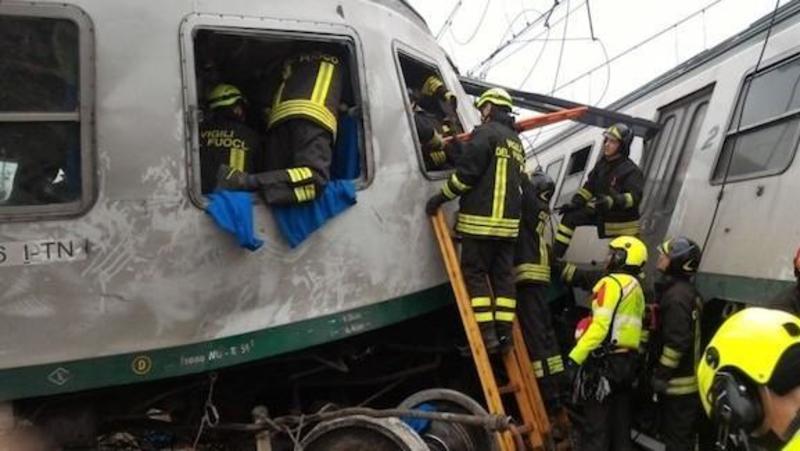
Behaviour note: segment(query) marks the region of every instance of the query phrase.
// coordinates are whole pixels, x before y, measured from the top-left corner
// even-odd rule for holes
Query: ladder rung
[[[509,383],[509,384],[498,387],[498,391],[503,395],[508,394],[515,393],[519,391],[519,386],[515,383]]]
[[[533,427],[529,424],[523,424],[525,425],[518,426],[517,429],[521,434],[526,434],[530,433],[533,429]]]

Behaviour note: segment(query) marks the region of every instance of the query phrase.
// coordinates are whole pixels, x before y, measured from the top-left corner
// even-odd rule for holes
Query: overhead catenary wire
[[[451,11],[440,29],[437,33],[435,37],[436,41],[438,41],[446,30],[452,25],[453,19],[456,13],[460,8],[462,6],[463,0],[458,0]]]
[[[479,68],[483,73],[507,60],[525,48],[528,43],[522,42],[523,44],[512,50],[495,60],[494,58],[498,58],[497,54],[486,58],[485,63],[480,63],[473,68],[470,72],[473,73]],[[572,14],[582,7],[585,2],[585,0],[578,5],[567,11],[567,14],[566,14],[550,24],[551,27],[560,24],[568,14]],[[506,46],[519,43],[519,37],[523,34],[522,32],[517,34],[512,43],[510,40]],[[546,33],[546,30],[540,32],[534,36],[534,39],[540,37]]]
[[[463,40],[459,40],[455,34],[453,30],[452,23],[449,28],[449,32],[451,37],[456,44],[464,46],[467,45],[473,41],[477,35],[480,30],[483,23],[487,15],[488,10],[492,0],[486,0],[485,3],[484,8],[480,16],[478,23],[475,27],[470,35],[467,39]]]
[[[775,6],[771,15],[770,21],[755,67],[752,74],[749,78],[750,82],[746,83],[742,98],[742,104],[739,110],[735,133],[740,131],[751,86],[752,86],[752,81],[759,72],[765,51],[768,44],[780,4],[780,0],[776,0]],[[732,162],[734,158],[737,147],[738,139],[734,139],[732,144],[730,153],[725,165],[722,181],[708,228],[706,235],[704,239],[702,248],[706,253],[708,250],[707,246],[716,222],[720,206],[724,196],[724,192],[727,184]]]
[[[487,64],[493,60],[497,55],[510,45],[514,43],[519,37],[531,29],[543,19],[545,19],[557,7],[559,2],[555,0],[553,6],[546,12],[538,16],[534,21],[527,23],[525,27],[518,32],[512,34],[511,38],[500,44],[485,58],[468,72],[472,73],[483,68]],[[503,34],[504,38],[508,31],[508,28]]]
[[[564,88],[573,84],[606,65],[611,63],[623,57],[646,44],[656,39],[664,34],[677,28],[677,27],[699,15],[704,14],[706,10],[720,3],[725,0],[713,0],[700,9],[686,16],[682,19],[662,29],[612,57],[608,61],[598,65],[590,69],[562,84],[556,87],[555,92],[557,92]]]

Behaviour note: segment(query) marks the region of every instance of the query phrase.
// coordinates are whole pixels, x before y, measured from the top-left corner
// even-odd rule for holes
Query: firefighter
[[[798,248],[795,254],[793,263],[796,280],[795,284],[781,292],[768,303],[770,307],[788,312],[798,316],[800,316],[800,248]]]
[[[211,116],[200,125],[201,190],[203,194],[211,193],[216,187],[218,169],[223,166],[239,171],[248,171],[252,170],[254,160],[261,151],[261,143],[258,134],[246,125],[245,98],[238,88],[229,84],[219,84],[212,89],[208,99],[208,108]]]
[[[735,437],[740,449],[754,449],[749,443],[753,437],[760,436],[762,440],[771,438],[781,444],[766,449],[800,450],[800,318],[782,311],[762,308],[746,308],[727,319],[712,338],[701,359],[697,369],[700,397],[705,411],[715,424],[718,449],[726,449],[730,437]]]
[[[694,450],[701,408],[697,393],[697,381],[694,372],[701,353],[700,319],[702,310],[702,300],[692,280],[701,261],[702,251],[696,243],[684,236],[665,241],[659,248],[659,256],[656,266],[661,275],[655,282],[656,297],[659,303],[660,327],[658,332],[660,348],[658,360],[653,370],[652,387],[658,398],[662,415],[661,432],[667,451]]]
[[[474,129],[471,140],[463,144],[454,172],[442,188],[441,192],[430,198],[426,206],[426,213],[433,215],[443,203],[460,196],[460,207],[455,230],[462,236],[461,267],[475,316],[480,328],[488,352],[507,351],[512,343],[512,325],[515,318],[516,301],[513,270],[514,248],[519,229],[520,215],[520,181],[525,160],[523,147],[514,128],[511,97],[504,89],[493,88],[484,92],[474,104],[481,112],[482,124]]]
[[[445,136],[454,135],[463,132],[457,117],[457,100],[454,94],[448,90],[441,79],[435,75],[430,75],[425,80],[420,90],[420,97],[418,101],[418,106],[436,117],[441,127],[441,133]]]
[[[423,156],[423,160],[426,170],[443,170],[452,167],[452,158],[448,158],[448,155],[442,131],[442,124],[436,116],[420,107],[417,102],[413,102],[412,105],[416,130],[421,145]]]
[[[538,170],[529,177],[522,175],[522,200],[520,230],[515,253],[516,288],[519,305],[518,313],[523,334],[545,404],[548,412],[554,412],[559,408],[561,401],[561,390],[565,387],[564,374],[564,365],[547,301],[547,293],[550,282],[549,246],[545,234],[548,228],[550,217],[549,203],[555,189],[555,182],[546,174]]]
[[[320,196],[330,178],[330,167],[332,159],[332,149],[337,128],[337,115],[342,92],[344,63],[339,56],[318,51],[300,52],[283,63],[282,81],[275,93],[268,117],[268,144],[265,156],[267,172],[252,174],[230,168],[220,171],[219,176],[225,186],[241,189],[259,190],[267,204],[274,205],[287,205],[311,201]]]
[[[632,450],[630,437],[631,417],[631,396],[637,373],[638,354],[645,303],[644,294],[638,278],[647,259],[647,248],[639,239],[629,236],[622,236],[610,241],[605,274],[592,289],[592,316],[590,322],[569,354],[566,364],[568,377],[573,381],[573,401],[583,409],[583,418],[576,426],[579,450]]]
[[[589,175],[586,182],[573,197],[570,203],[559,207],[559,211],[565,213],[556,232],[554,254],[558,260],[564,257],[577,226],[595,225],[600,238],[616,237],[624,235],[635,236],[639,234],[639,204],[642,197],[644,182],[642,171],[629,157],[630,148],[634,135],[626,124],[616,123],[604,131],[603,154]]]

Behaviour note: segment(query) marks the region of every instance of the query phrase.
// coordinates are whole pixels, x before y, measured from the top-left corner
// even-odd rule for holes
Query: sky
[[[554,0],[407,0],[422,15],[434,35],[441,33],[439,41],[461,72],[507,86],[559,97],[595,106],[606,106],[694,55],[745,29],[753,22],[774,10],[776,0],[588,0],[591,17],[591,28],[586,0],[560,0],[553,9]],[[480,65],[500,44],[508,41],[516,34],[516,40],[488,64]],[[447,18],[459,2],[451,23],[446,24]],[[545,26],[545,16],[552,9],[548,22],[549,27]],[[642,43],[656,34],[660,36]],[[604,64],[610,58],[612,63]]]

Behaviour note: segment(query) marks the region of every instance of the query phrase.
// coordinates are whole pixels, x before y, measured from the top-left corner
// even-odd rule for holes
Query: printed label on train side
[[[41,240],[21,242],[0,242],[0,266],[19,266],[73,262],[87,259],[88,240],[82,239],[54,239],[52,240]]]

